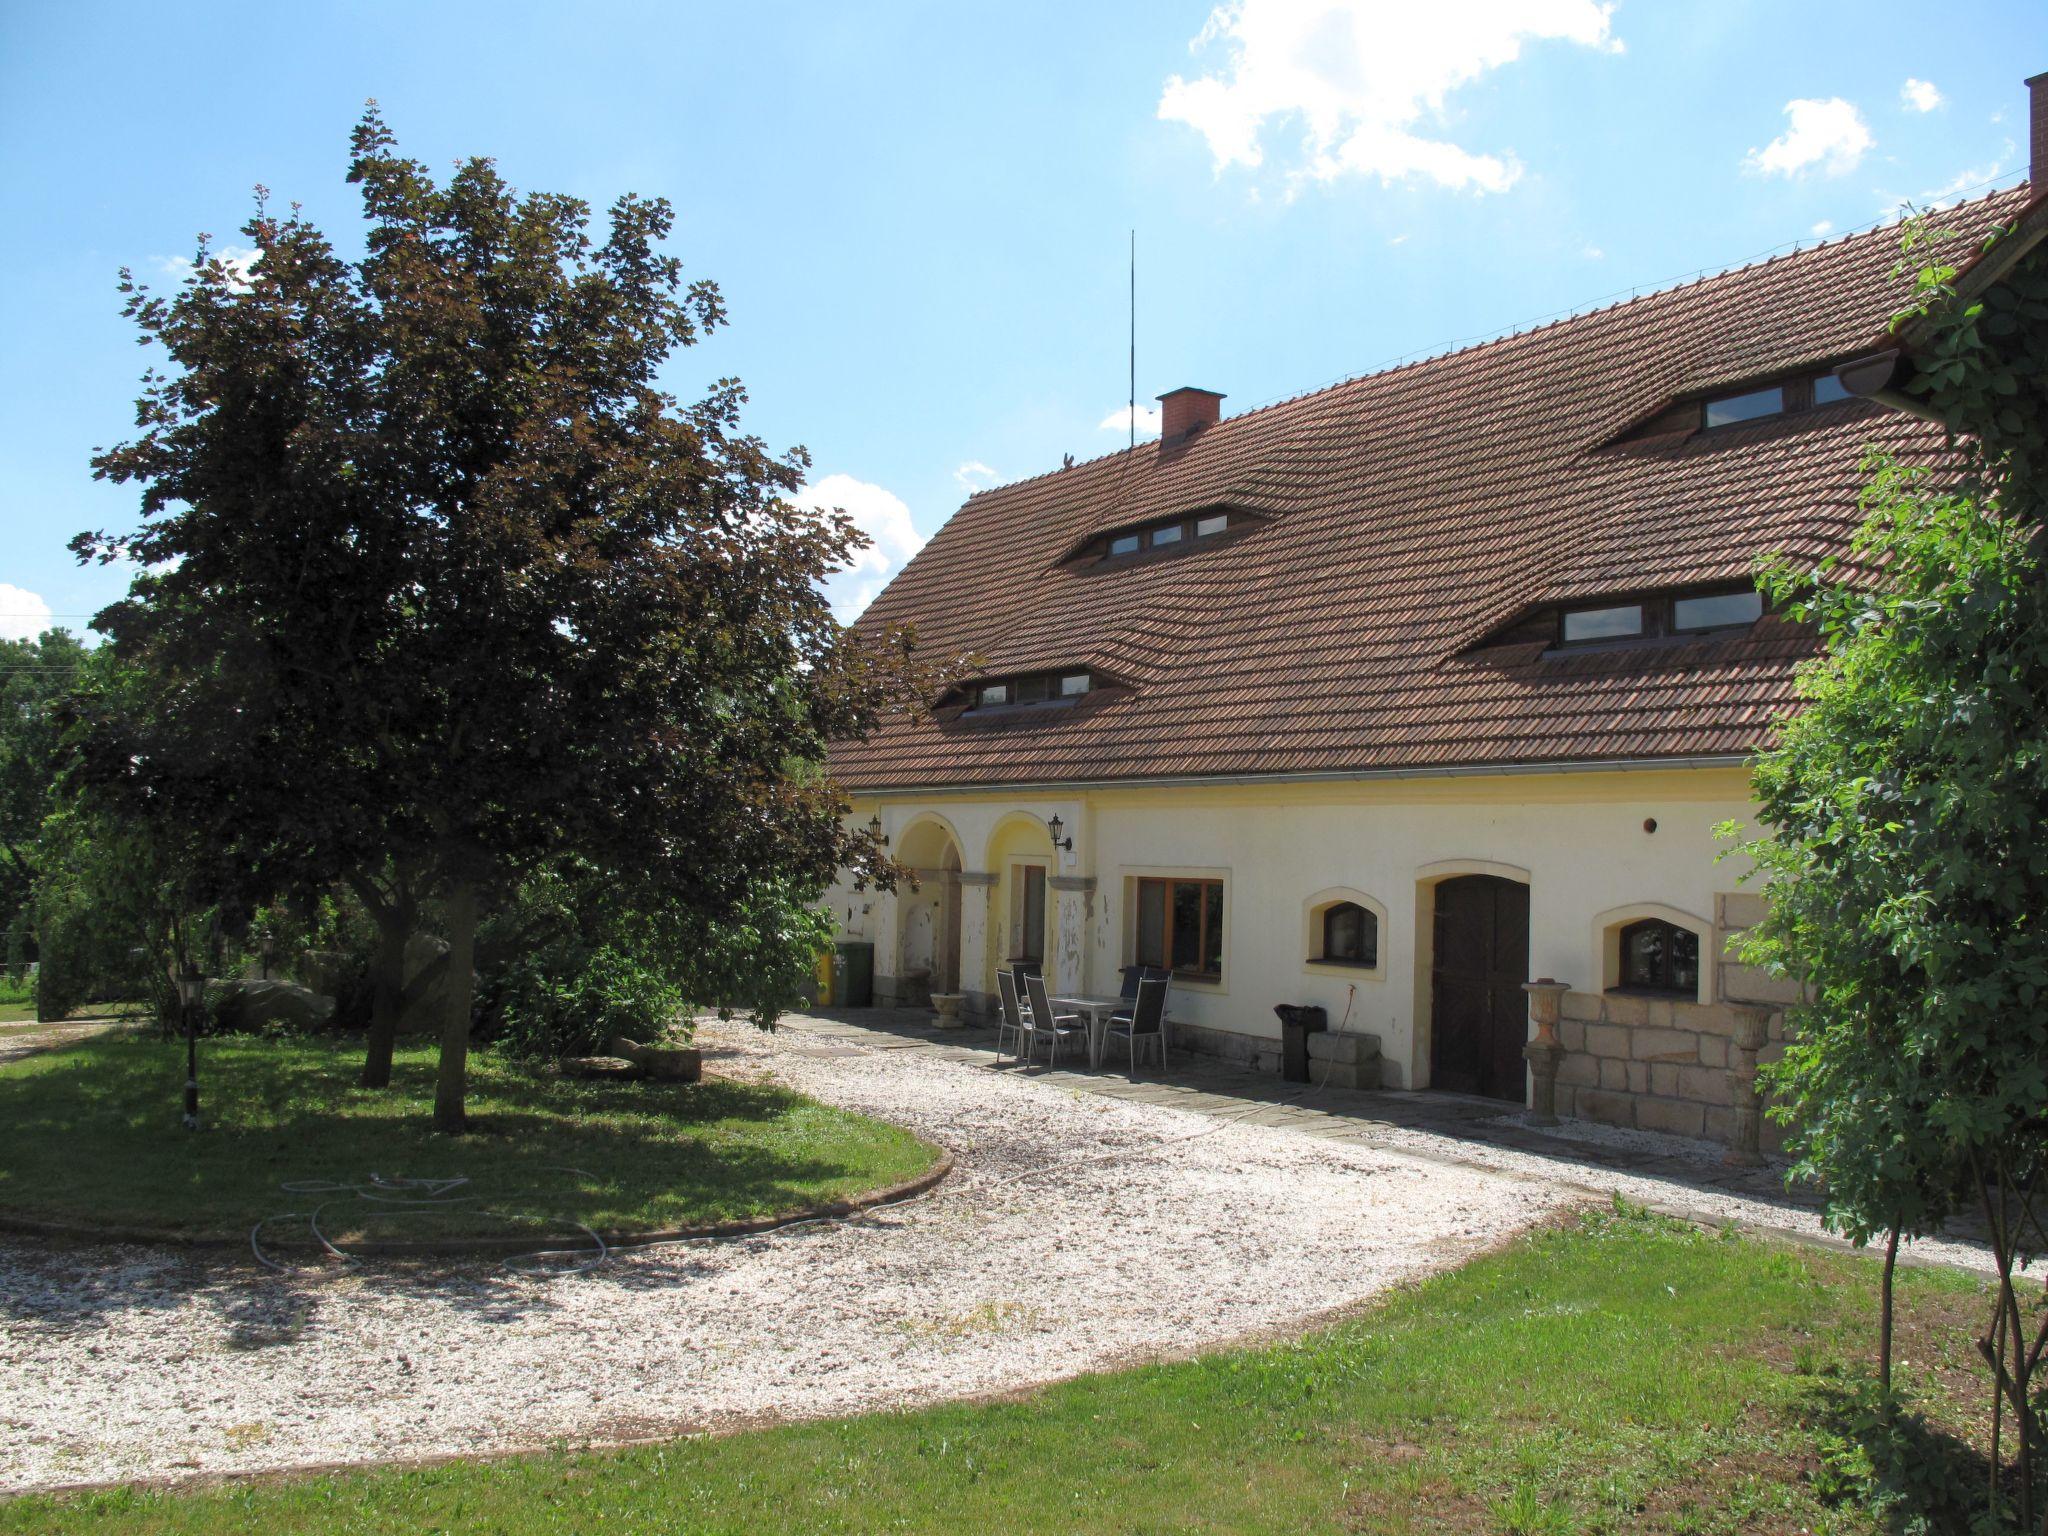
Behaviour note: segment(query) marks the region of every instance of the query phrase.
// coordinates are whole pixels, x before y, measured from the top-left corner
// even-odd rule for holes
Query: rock
[[[642,1067],[635,1061],[615,1056],[566,1057],[555,1064],[555,1071],[560,1076],[589,1080],[629,1081],[638,1079],[645,1075]]]
[[[702,1075],[702,1052],[693,1046],[672,1048],[644,1048],[635,1060],[651,1079],[673,1082],[698,1082]]]
[[[612,1055],[636,1063],[647,1077],[665,1081],[696,1082],[702,1078],[702,1052],[695,1048],[646,1046],[622,1036],[613,1036],[605,1047]]]
[[[269,1026],[310,1033],[327,1027],[335,1011],[335,999],[287,982],[268,980],[233,980],[218,983],[213,1008],[221,1027],[238,1032],[254,1031]]]

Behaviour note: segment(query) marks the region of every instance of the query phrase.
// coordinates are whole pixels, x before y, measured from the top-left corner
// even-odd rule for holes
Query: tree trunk
[[[405,952],[413,924],[400,914],[378,915],[378,939],[371,961],[372,1013],[366,1043],[366,1056],[360,1083],[366,1088],[387,1088],[390,1083],[394,1048],[403,1002]]]
[[[1894,1280],[1901,1235],[1900,1225],[1895,1224],[1889,1229],[1881,1282],[1880,1369],[1882,1412],[1888,1424],[1893,1416],[1893,1382]]]
[[[477,896],[474,886],[459,882],[450,889],[446,902],[449,947],[446,1007],[443,1022],[435,1107],[436,1130],[459,1135],[466,1129],[466,1070],[474,989],[474,956],[477,919]]]

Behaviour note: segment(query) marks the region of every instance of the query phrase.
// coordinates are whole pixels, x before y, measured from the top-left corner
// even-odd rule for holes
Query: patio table
[[[1119,1011],[1128,1010],[1132,1005],[1132,999],[1120,997],[1084,996],[1056,996],[1048,999],[1055,1009],[1085,1016],[1089,1034],[1089,1063],[1091,1070],[1100,1070],[1111,1015]]]

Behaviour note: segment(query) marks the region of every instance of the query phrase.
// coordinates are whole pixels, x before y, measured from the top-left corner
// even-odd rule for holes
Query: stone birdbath
[[[957,992],[938,993],[931,993],[931,1002],[936,1015],[937,1027],[947,1029],[960,1028],[964,1026],[961,1010],[965,994]]]

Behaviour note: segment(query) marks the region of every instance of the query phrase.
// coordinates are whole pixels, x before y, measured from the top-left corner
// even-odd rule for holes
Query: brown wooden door
[[[1526,885],[1490,876],[1467,876],[1446,880],[1435,886],[1432,985],[1432,1087],[1521,1102],[1525,1099],[1525,1063],[1521,1052],[1528,1037],[1527,1000],[1521,984],[1528,979],[1529,899]]]

